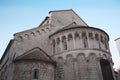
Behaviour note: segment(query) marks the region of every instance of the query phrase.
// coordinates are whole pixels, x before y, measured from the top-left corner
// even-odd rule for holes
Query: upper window
[[[89,33],[89,38],[92,39],[93,39],[93,34],[91,33]]]
[[[98,34],[95,34],[95,39],[98,40],[99,40],[99,38]]]
[[[66,37],[64,35],[62,38],[63,48],[63,50],[67,50],[67,44]]]

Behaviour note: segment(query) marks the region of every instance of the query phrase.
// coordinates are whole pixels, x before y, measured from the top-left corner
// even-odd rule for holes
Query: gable
[[[26,52],[22,55],[17,57],[15,60],[15,61],[22,60],[37,60],[44,61],[53,62],[53,61],[50,57],[50,56],[46,54],[43,50],[37,47],[35,48],[34,48]]]
[[[52,25],[61,27],[62,26],[66,26],[71,23],[74,22],[79,25],[83,26],[87,26],[87,25],[75,12],[71,9],[67,9],[69,10],[62,10],[50,11],[49,14],[50,12],[51,23]]]

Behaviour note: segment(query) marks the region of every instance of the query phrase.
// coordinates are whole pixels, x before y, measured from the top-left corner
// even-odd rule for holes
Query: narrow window
[[[67,44],[66,37],[64,36],[62,37],[63,49],[66,50],[67,50]]]
[[[60,39],[58,37],[56,41],[57,43],[58,45],[60,43]]]
[[[82,37],[84,48],[87,48],[88,46],[87,38],[86,33],[83,32],[82,35]]]
[[[39,71],[38,69],[34,69],[33,74],[33,79],[38,79]]]
[[[93,39],[93,34],[91,33],[89,33],[89,38],[92,39]]]
[[[71,34],[69,34],[68,37],[68,41],[72,40],[73,39]]]
[[[105,48],[108,49],[107,42],[106,38],[104,38],[105,42]]]
[[[102,34],[101,37],[101,42],[104,43]]]
[[[54,39],[52,43],[53,45],[53,53],[55,53],[55,41]]]
[[[75,33],[75,39],[79,38],[79,33]]]
[[[98,40],[99,40],[99,38],[98,34],[95,34],[95,39]]]

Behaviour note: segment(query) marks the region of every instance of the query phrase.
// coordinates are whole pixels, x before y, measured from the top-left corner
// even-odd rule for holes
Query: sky
[[[114,40],[119,37],[120,37],[120,0],[73,0],[75,1],[71,0],[0,0],[0,37],[1,35],[0,42],[0,57],[2,56],[10,40],[14,38],[14,33],[15,33],[29,29],[36,27],[40,24],[45,17],[49,15],[48,12],[52,10],[57,10],[72,9],[90,26],[91,26],[102,29],[103,30],[107,32],[110,38],[109,45],[110,43],[110,49],[112,56],[114,64],[114,68],[117,69],[120,65],[120,56],[117,49],[116,44]]]

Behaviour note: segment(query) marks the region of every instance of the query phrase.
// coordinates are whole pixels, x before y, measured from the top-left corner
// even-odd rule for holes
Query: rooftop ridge
[[[51,12],[57,12],[68,11],[74,11],[71,9],[66,9],[64,10],[57,10],[49,11],[49,15]]]

